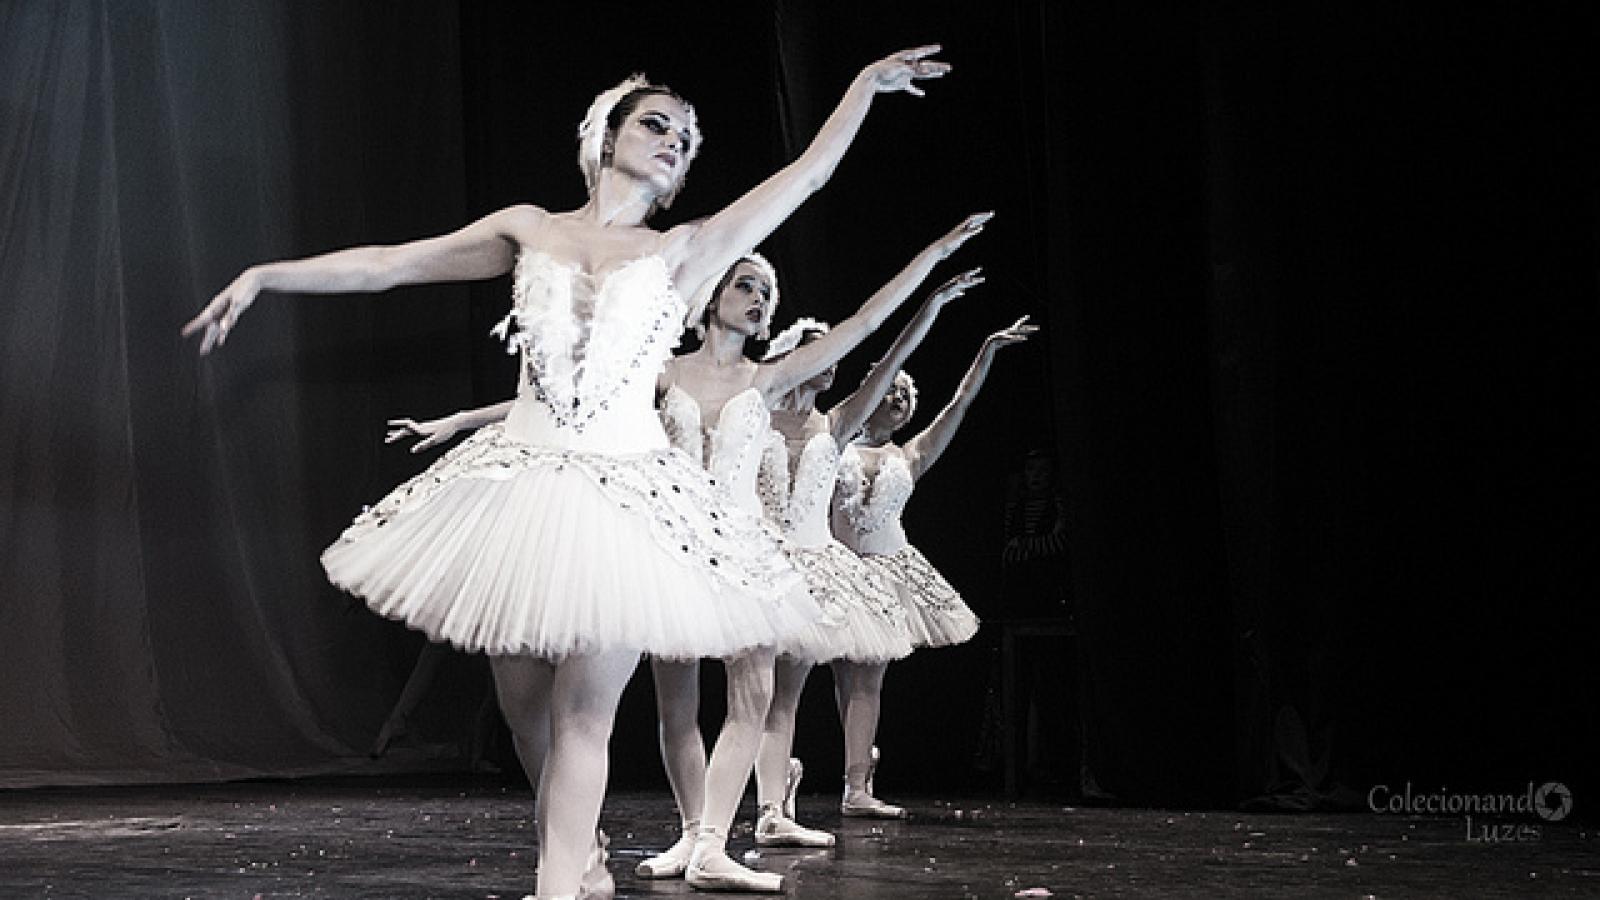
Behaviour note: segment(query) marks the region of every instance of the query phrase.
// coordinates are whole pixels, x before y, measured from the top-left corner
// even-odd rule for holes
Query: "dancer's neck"
[[[709,324],[702,347],[696,352],[717,368],[737,366],[746,362],[744,351],[746,340],[744,335],[726,328],[714,320]]]
[[[608,168],[603,170],[587,204],[578,211],[581,216],[603,226],[642,226],[655,205],[656,196],[649,186],[642,181],[617,174],[616,170]]]

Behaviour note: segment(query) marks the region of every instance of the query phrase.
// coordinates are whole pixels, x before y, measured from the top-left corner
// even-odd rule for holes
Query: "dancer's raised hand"
[[[900,51],[870,65],[863,71],[876,91],[882,93],[903,91],[919,97],[924,96],[924,92],[915,84],[916,80],[942,77],[953,69],[949,64],[928,58],[942,50],[941,45],[931,44]]]
[[[981,232],[985,226],[994,216],[993,211],[971,214],[949,232],[933,243],[932,247],[940,259],[947,258],[968,240]]]
[[[986,339],[986,343],[992,347],[997,348],[1023,342],[1030,336],[1039,330],[1039,326],[1029,323],[1029,316],[1025,315],[1010,326],[992,334]]]
[[[968,289],[984,283],[985,279],[982,274],[982,268],[978,267],[958,275],[941,285],[933,294],[930,299],[933,304],[943,305],[963,295]]]

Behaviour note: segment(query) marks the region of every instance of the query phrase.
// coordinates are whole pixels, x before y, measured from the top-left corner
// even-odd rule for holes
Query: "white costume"
[[[834,538],[829,525],[829,511],[841,458],[833,435],[821,432],[806,440],[781,441],[777,445],[780,456],[763,470],[772,474],[762,480],[762,493],[769,517],[782,525],[792,561],[804,572],[812,594],[828,618],[843,623],[828,633],[828,646],[803,658],[815,663],[843,659],[853,662],[880,663],[903,658],[911,653],[906,610],[891,582],[882,573]]]
[[[905,459],[896,452],[880,453],[880,465],[869,481],[860,451],[852,445],[843,452],[833,511],[834,532],[847,545],[896,584],[905,603],[910,640],[915,647],[941,647],[965,642],[975,635],[980,622],[953,587],[934,568],[922,554],[908,542],[900,519],[915,484]]]
[[[518,396],[505,422],[482,429],[360,515],[321,558],[332,582],[364,598],[374,610],[467,650],[559,659],[569,654],[625,649],[676,659],[732,655],[756,645],[772,645],[813,630],[820,611],[801,590],[799,576],[760,519],[723,501],[698,464],[670,447],[652,404],[656,378],[682,330],[685,307],[660,256],[647,254],[593,275],[538,251],[524,249],[516,262],[513,310],[498,330],[523,357]]]

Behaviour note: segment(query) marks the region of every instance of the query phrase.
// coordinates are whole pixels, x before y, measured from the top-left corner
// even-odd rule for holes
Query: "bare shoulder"
[[[539,206],[532,204],[518,204],[501,209],[491,215],[504,235],[516,241],[519,245],[528,246],[537,242],[541,231],[546,227],[552,218],[551,214]]]

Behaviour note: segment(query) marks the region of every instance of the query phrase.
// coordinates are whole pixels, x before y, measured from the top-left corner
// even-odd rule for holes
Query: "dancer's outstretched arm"
[[[1038,326],[1027,324],[1028,317],[1024,316],[1011,326],[988,336],[949,404],[938,415],[928,427],[905,445],[904,449],[913,480],[918,480],[946,449],[985,379],[995,354],[999,348],[1021,342],[1038,330]]]
[[[412,447],[409,452],[417,453],[445,442],[462,430],[473,430],[504,419],[515,402],[508,400],[494,405],[456,412],[439,419],[418,422],[409,418],[390,419],[387,424],[392,427],[385,437],[385,443],[393,443],[409,436],[424,438]]]
[[[522,205],[495,212],[453,233],[397,245],[356,247],[297,260],[271,262],[250,267],[240,274],[181,329],[184,337],[203,331],[201,355],[222,344],[237,320],[262,292],[332,293],[379,292],[399,285],[494,278],[512,269],[518,244],[515,236],[535,229],[546,214],[536,206]]]
[[[755,384],[769,398],[780,397],[840,360],[885,322],[927,277],[937,263],[947,258],[969,239],[981,232],[994,213],[987,212],[970,215],[954,228],[924,249],[898,274],[870,297],[857,312],[839,323],[825,335],[800,347],[776,362],[758,369]]]
[[[830,431],[837,442],[843,443],[854,436],[881,401],[904,363],[926,335],[934,320],[945,305],[984,280],[979,269],[973,269],[948,281],[930,296],[898,336],[885,357],[876,363],[860,387],[831,410],[828,415]]]
[[[776,229],[807,198],[826,183],[856,135],[875,94],[903,91],[922,96],[915,80],[940,77],[950,71],[950,65],[928,58],[941,50],[938,45],[927,45],[899,52],[868,66],[853,80],[844,97],[801,156],[724,209],[700,223],[687,223],[669,232],[662,251],[673,268],[673,282],[682,286],[695,286],[717,276]],[[688,310],[688,322],[698,321],[702,310]]]

